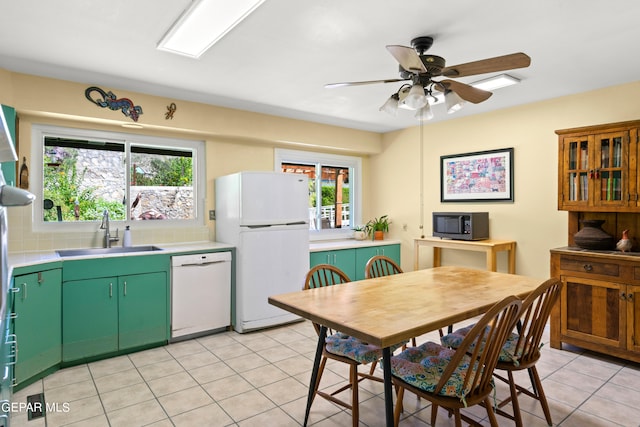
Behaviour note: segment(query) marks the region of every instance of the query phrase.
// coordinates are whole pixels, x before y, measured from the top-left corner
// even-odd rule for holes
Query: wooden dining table
[[[390,358],[390,346],[455,323],[459,323],[482,314],[504,298],[511,295],[524,298],[544,281],[531,277],[452,266],[444,266],[325,287],[270,296],[269,303],[321,325],[321,332],[319,337],[309,389],[304,425],[307,423],[319,366],[328,328],[342,332],[369,343],[379,346],[383,349],[383,365],[386,426],[393,426],[393,403]]]

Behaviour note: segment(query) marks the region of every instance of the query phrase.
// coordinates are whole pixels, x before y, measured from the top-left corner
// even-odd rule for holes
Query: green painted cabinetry
[[[133,348],[166,342],[169,337],[169,258],[165,256],[120,257],[70,261],[64,264],[62,291],[62,362],[68,362],[95,357]],[[114,271],[120,275],[114,276]]]
[[[355,265],[356,255],[356,249],[345,249],[341,250],[336,250],[316,252],[310,252],[310,267],[320,264],[329,264],[339,268],[350,278],[353,280],[356,275]]]
[[[4,114],[7,124],[9,132],[13,140],[14,146],[16,143],[16,113],[14,108],[6,105],[1,105],[2,110]],[[16,175],[16,161],[9,161],[7,162],[2,162],[1,167],[6,183],[13,186],[17,186]]]
[[[63,361],[71,361],[101,354],[117,351],[118,347],[118,302],[117,278],[98,278],[64,282],[63,287],[62,325],[63,329]]]
[[[15,380],[18,385],[33,376],[59,364],[61,359],[61,268],[56,268],[47,270],[23,274],[18,271],[13,280],[13,310],[14,315],[13,328],[17,340],[19,352],[14,369]]]
[[[363,280],[365,277],[365,267],[370,258],[374,256],[383,255],[393,259],[400,266],[400,245],[396,244],[392,245],[373,246],[356,249],[355,272],[355,280]]]
[[[361,280],[365,278],[364,271],[367,261],[372,257],[376,255],[385,255],[391,258],[400,265],[400,244],[390,244],[384,245],[364,246],[356,248],[350,248],[310,252],[310,267],[324,263],[333,265],[339,268],[349,276],[353,280]]]
[[[169,322],[167,308],[169,304],[168,280],[164,272],[149,273],[119,277],[119,315],[118,319],[119,335],[119,350],[161,342],[168,340]]]

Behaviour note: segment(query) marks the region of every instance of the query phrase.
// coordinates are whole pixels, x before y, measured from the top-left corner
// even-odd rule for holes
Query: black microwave
[[[433,237],[447,238],[459,240],[483,240],[489,238],[489,225],[488,212],[433,212]]]

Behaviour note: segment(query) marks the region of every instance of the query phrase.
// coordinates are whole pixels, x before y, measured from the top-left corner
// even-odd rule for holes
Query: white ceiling
[[[434,107],[435,122],[639,80],[640,60],[636,43],[640,43],[640,3],[636,0],[549,0],[527,1],[501,0],[458,0],[454,1],[410,0],[397,1],[383,0],[268,0],[198,60],[156,50],[155,45],[191,0],[124,0],[97,1],[77,0],[5,0],[0,7],[0,69],[75,81],[112,90],[119,96],[126,97],[129,90],[167,97],[175,101],[186,100],[379,132],[416,126],[412,111],[400,111],[395,118],[377,110],[401,84],[395,83],[326,89],[325,83],[398,78],[397,63],[384,47],[390,44],[410,45],[412,37],[430,35],[436,39],[429,53],[445,57],[448,66],[522,51],[532,57],[531,67],[508,72],[523,81],[518,85],[497,90],[484,104],[469,104],[453,115],[446,115],[442,105]],[[484,75],[458,79],[467,83],[490,76]]]

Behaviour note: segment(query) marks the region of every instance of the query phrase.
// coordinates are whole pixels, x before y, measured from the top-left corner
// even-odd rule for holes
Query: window
[[[108,211],[111,220],[129,222],[154,220],[155,226],[164,223],[191,225],[203,225],[203,204],[197,202],[204,200],[204,167],[198,164],[198,158],[204,158],[204,143],[200,142],[85,130],[38,126],[33,126],[33,158],[42,167],[34,172],[34,182],[42,182],[42,188],[36,190],[38,198],[43,203],[37,203],[34,212],[35,224],[47,229],[59,229],[74,224],[74,229],[82,228],[82,224],[93,223],[101,220],[104,210]]]
[[[352,235],[352,228],[360,223],[361,213],[361,159],[357,157],[336,155],[280,149],[276,149],[275,158],[276,170],[284,172],[306,174],[309,178],[310,193],[309,210],[309,226],[312,238],[335,238],[348,236]]]

